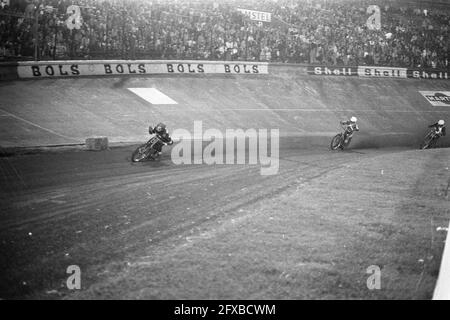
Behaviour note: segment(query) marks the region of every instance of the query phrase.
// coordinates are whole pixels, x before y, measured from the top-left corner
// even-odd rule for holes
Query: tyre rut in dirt
[[[342,140],[341,134],[336,134],[338,135],[334,136],[331,142],[330,148],[332,149],[330,150],[337,150],[339,147],[341,143],[341,138]]]

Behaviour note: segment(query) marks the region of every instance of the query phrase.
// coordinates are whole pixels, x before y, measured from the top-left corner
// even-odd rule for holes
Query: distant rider
[[[161,123],[159,123],[153,128],[151,125],[149,128],[149,134],[153,134],[157,135],[160,140],[165,144],[168,145],[172,145],[173,143],[165,124]],[[154,146],[157,150],[159,156],[160,155],[162,150],[162,144],[157,144]]]
[[[444,120],[439,120],[438,122],[427,127],[432,128],[434,128],[435,132],[435,133],[438,138],[446,135],[446,131],[445,122]]]
[[[344,139],[345,143],[348,144],[349,144],[352,138],[354,131],[359,131],[359,128],[356,122],[357,122],[357,118],[353,116],[349,119],[351,120],[343,121],[341,121],[341,124],[345,126]]]

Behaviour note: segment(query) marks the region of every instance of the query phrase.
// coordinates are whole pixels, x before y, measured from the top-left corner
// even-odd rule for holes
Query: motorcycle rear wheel
[[[433,138],[429,144],[429,148],[436,148],[438,138],[437,140],[437,138]]]

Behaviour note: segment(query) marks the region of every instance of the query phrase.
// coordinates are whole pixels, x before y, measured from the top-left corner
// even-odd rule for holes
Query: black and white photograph
[[[450,217],[450,138],[446,128],[450,123],[450,0],[0,0],[0,300],[120,300],[173,301],[163,312],[171,319],[206,319],[245,316],[252,318],[288,319],[278,301],[342,300],[450,300],[450,246],[448,236]]]

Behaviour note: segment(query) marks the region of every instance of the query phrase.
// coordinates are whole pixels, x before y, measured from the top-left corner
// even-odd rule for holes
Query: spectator
[[[243,1],[230,0],[214,3],[198,0],[185,1],[173,0],[155,0],[151,2],[142,0],[35,0],[25,7],[0,7],[0,57],[17,59],[33,58],[37,42],[39,59],[121,58],[126,59],[199,59],[268,61],[339,65],[366,64],[401,66],[409,67],[416,66],[442,68],[449,68],[449,50],[450,8],[417,8],[386,0],[298,1],[284,0],[272,1],[246,0],[245,8],[272,13],[272,23],[259,23],[250,20],[235,10]],[[381,30],[369,30],[366,24],[368,17],[366,10],[367,6],[378,3],[381,10]],[[67,8],[72,4],[81,7],[81,23],[78,29],[67,29]],[[40,22],[36,30],[36,19]]]

